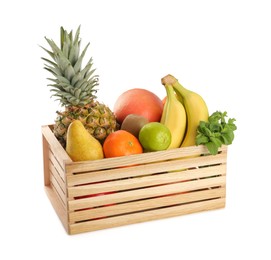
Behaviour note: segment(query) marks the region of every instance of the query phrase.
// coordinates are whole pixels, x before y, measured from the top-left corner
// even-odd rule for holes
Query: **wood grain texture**
[[[225,207],[226,193],[227,146],[220,147],[218,155],[210,155],[204,146],[197,146],[174,149],[158,152],[147,153],[115,158],[108,158],[100,160],[79,162],[73,162],[55,137],[52,131],[52,126],[42,126],[44,170],[44,182],[46,193],[68,234],[73,234],[152,220]]]
[[[122,215],[110,218],[105,218],[99,219],[92,221],[75,223],[70,225],[70,234],[75,234],[89,231],[93,231],[101,229],[109,228],[131,224],[160,219],[171,217],[174,217],[197,212],[210,210],[222,208],[225,206],[225,198],[219,198],[217,199],[209,200],[200,202],[196,202],[192,204],[183,205],[179,206],[174,206],[155,210],[147,211],[126,215]]]

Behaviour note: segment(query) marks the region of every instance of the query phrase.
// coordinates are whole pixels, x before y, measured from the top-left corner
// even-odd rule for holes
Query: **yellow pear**
[[[75,120],[69,125],[67,133],[66,150],[66,151],[73,161],[78,161],[95,160],[104,158],[103,150],[102,146],[99,141],[92,136],[85,128],[83,124],[78,120]]]

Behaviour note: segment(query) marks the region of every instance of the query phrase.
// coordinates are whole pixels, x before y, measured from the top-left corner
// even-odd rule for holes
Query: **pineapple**
[[[51,57],[53,60],[42,58],[46,63],[44,68],[53,74],[54,78],[48,78],[53,83],[47,85],[52,87],[53,96],[57,97],[61,105],[65,107],[64,111],[57,111],[57,116],[53,131],[55,135],[62,145],[65,147],[67,131],[69,125],[73,120],[78,119],[82,122],[85,127],[89,132],[93,136],[102,143],[109,134],[117,129],[118,127],[115,116],[109,107],[97,101],[97,97],[95,95],[97,91],[96,87],[99,85],[98,75],[94,75],[95,69],[92,69],[93,64],[93,60],[91,57],[82,70],[82,61],[89,45],[89,42],[80,55],[80,45],[81,41],[79,38],[80,30],[80,26],[79,26],[74,37],[72,30],[69,34],[62,26],[60,29],[60,48],[56,45],[54,41],[45,37],[52,50],[52,52],[42,47]]]

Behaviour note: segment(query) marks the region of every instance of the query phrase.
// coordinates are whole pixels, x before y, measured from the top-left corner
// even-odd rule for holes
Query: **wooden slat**
[[[69,229],[67,212],[66,208],[63,206],[56,193],[51,186],[45,186],[45,191],[48,197],[51,202],[51,203],[57,214],[65,229],[69,234]]]
[[[49,145],[45,137],[43,136],[42,135],[43,149],[43,160],[44,176],[44,185],[47,186],[50,184],[50,180],[49,163]]]
[[[219,186],[225,185],[226,181],[226,176],[221,176],[219,177],[211,178],[178,183],[172,184],[141,189],[137,190],[133,190],[122,192],[101,196],[88,198],[73,200],[68,201],[69,208],[71,211],[81,209],[98,206],[111,204],[114,203],[119,203],[136,200],[148,198],[170,194],[189,191],[210,187]]]
[[[225,206],[225,198],[220,198],[218,199],[210,200],[183,205],[167,208],[165,208],[137,213],[134,214],[124,215],[96,220],[79,223],[71,224],[70,227],[70,234],[82,233],[83,232],[92,231],[106,228],[110,228],[124,225],[138,223],[153,220],[188,214],[192,213],[197,212],[222,208]]]
[[[135,155],[125,156],[113,158],[107,158],[100,160],[89,161],[79,162],[67,163],[66,167],[68,172],[74,173],[90,171],[95,171],[105,169],[112,169],[112,168],[128,166],[140,164],[153,163],[169,160],[194,156],[197,156],[201,154],[208,154],[208,151],[205,146],[201,145],[199,146],[195,146],[180,148],[173,149],[165,151],[160,151],[156,152],[139,154]],[[223,153],[227,153],[227,146],[223,146],[218,150]]]
[[[212,167],[198,168],[180,172],[171,172],[157,175],[153,175],[136,178],[130,178],[122,180],[112,181],[100,183],[81,186],[69,187],[68,190],[68,196],[71,197],[81,196],[85,195],[94,194],[105,192],[116,191],[120,191],[130,189],[140,188],[149,186],[158,185],[176,182],[185,181],[197,178],[209,177],[209,176],[226,174],[226,164],[214,166]]]
[[[65,190],[63,190],[58,181],[54,176],[55,175],[51,174],[50,177],[51,184],[55,189],[57,193],[57,194],[65,206],[67,203],[67,199],[65,194]]]
[[[62,196],[60,192],[59,194],[59,190],[57,186],[56,188],[54,185],[54,182],[51,182],[50,185],[51,189],[55,192],[56,197],[65,210],[66,212],[66,216],[67,214],[67,200],[63,200],[63,194]]]
[[[143,165],[137,165],[127,168],[121,168],[109,170],[94,172],[70,175],[67,175],[67,182],[68,186],[71,186],[81,184],[94,182],[98,182],[110,180],[119,179],[130,177],[143,176],[141,175],[151,174],[168,171],[173,171],[177,170],[209,165],[216,164],[226,163],[226,158],[227,160],[226,154],[222,153],[215,156],[203,156],[195,158],[190,158],[171,161],[165,161],[151,164]]]
[[[52,131],[49,126],[42,126],[42,133],[50,145],[50,148],[55,156],[56,154],[59,162],[59,163],[64,170],[65,168],[65,164],[68,163],[72,163],[72,161],[71,159],[66,152],[54,135],[52,132]]]
[[[58,183],[64,194],[65,193],[66,195],[66,186],[65,182],[61,177],[59,174],[59,173],[56,169],[52,164],[51,161],[49,164],[50,174],[54,176],[54,177]]]
[[[64,170],[56,159],[54,155],[52,153],[50,149],[49,151],[49,159],[51,163],[51,164],[55,169],[60,177],[63,181],[64,182],[65,182],[66,176],[66,175]]]
[[[71,212],[69,215],[69,221],[72,223],[85,220],[99,218],[103,217],[130,213],[156,208],[192,202],[196,202],[201,200],[212,199],[221,197],[225,197],[225,188],[216,188],[214,189],[210,189],[192,192],[180,194],[169,196],[160,197],[151,199],[114,205],[96,208],[94,208],[87,210]]]

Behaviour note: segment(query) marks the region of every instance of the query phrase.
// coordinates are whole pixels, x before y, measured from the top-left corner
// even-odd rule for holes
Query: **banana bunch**
[[[197,131],[200,121],[208,121],[209,114],[207,106],[205,102],[202,97],[198,94],[183,87],[173,75],[167,75],[161,80],[166,89],[167,97],[162,116],[160,122],[166,125],[170,129],[172,137],[172,142],[168,149],[191,146],[195,145]]]

